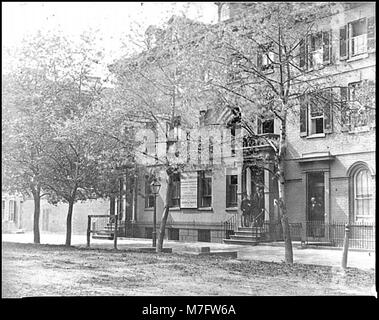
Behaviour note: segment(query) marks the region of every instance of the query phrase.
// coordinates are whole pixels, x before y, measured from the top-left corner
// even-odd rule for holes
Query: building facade
[[[375,109],[362,106],[357,97],[366,84],[373,87],[376,67],[375,3],[343,5],[332,14],[317,21],[317,31],[307,39],[303,67],[316,86],[333,84],[330,97],[338,97],[338,108],[320,112],[307,100],[301,101],[288,123],[288,150],[285,161],[287,210],[290,223],[301,225],[300,239],[315,239],[328,241],[325,226],[335,223],[375,223],[375,154]],[[243,130],[235,123],[230,123],[236,116],[233,110],[226,108],[220,113],[212,115],[212,110],[201,111],[199,119],[198,136],[191,136],[192,145],[188,143],[191,156],[201,152],[209,161],[211,152],[220,153],[220,162],[191,166],[175,176],[166,234],[169,239],[187,241],[204,241],[221,242],[225,236],[224,223],[233,219],[241,224],[241,202],[244,195],[254,196],[259,188],[263,188],[263,219],[271,223],[280,220],[273,200],[278,198],[277,182],[268,170],[261,170],[248,161],[249,154],[245,152],[247,146],[256,151],[270,155],[272,151],[264,136],[274,140],[279,138],[279,126],[275,120],[257,124],[258,137],[252,142],[245,144]],[[152,164],[148,170],[140,174],[130,195],[130,200],[119,206],[133,213],[123,217],[133,225],[134,236],[151,237],[153,216],[154,196],[150,190],[152,168],[160,167]],[[162,185],[157,200],[157,215],[160,222],[166,190],[164,170],[153,169]],[[230,3],[219,7],[220,21],[227,20],[240,13],[241,5]],[[201,128],[216,122],[227,144],[220,138],[213,140],[212,134],[201,135]],[[145,134],[146,151],[154,152],[155,134]],[[178,126],[175,135],[183,134]],[[160,152],[167,152],[164,146]],[[321,223],[323,230],[318,230]]]

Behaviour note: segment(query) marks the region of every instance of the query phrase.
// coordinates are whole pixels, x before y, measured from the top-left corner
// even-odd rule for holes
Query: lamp
[[[160,182],[156,179],[154,179],[154,181],[150,184],[151,190],[151,191],[154,195],[154,209],[153,222],[153,226],[152,239],[153,243],[152,246],[155,247],[156,247],[156,198],[161,186]]]
[[[154,181],[150,184],[151,188],[151,192],[156,196],[159,192],[161,186],[160,182],[156,179],[154,179]]]

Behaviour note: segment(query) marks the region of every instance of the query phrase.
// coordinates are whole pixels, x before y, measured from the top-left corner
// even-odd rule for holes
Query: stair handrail
[[[238,219],[237,220],[238,214],[239,213],[233,213],[233,216],[232,216],[228,219],[222,222],[223,229],[225,236],[226,239],[227,235],[227,230],[231,230],[234,232],[236,231],[238,227],[237,223]],[[227,228],[230,227],[232,228]]]
[[[254,235],[255,240],[257,240],[258,232],[258,227],[256,226],[258,218],[263,214],[264,214],[266,210],[266,212],[268,211],[264,208],[262,208],[260,213],[257,216],[253,217],[252,231],[253,237]],[[262,231],[262,226],[260,226],[260,231]]]

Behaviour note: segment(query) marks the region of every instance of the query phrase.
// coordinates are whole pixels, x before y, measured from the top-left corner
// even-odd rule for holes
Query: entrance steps
[[[263,235],[262,227],[238,227],[238,229],[232,236],[231,234],[229,239],[223,239],[223,243],[228,244],[250,245],[257,245],[260,241],[260,240]]]

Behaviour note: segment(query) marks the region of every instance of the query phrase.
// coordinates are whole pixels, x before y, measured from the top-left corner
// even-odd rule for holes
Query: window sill
[[[348,62],[350,62],[366,58],[369,56],[368,53],[363,53],[358,55],[348,58],[350,59],[345,60]]]
[[[238,207],[228,207],[224,210],[229,211],[237,211],[238,209]]]
[[[317,134],[313,134],[306,137],[308,139],[320,138],[324,138],[326,136],[325,133],[321,133]]]
[[[213,211],[213,208],[211,207],[199,207],[198,210],[201,211]]]
[[[179,207],[171,207],[170,206],[169,211],[179,211],[182,209]]]

